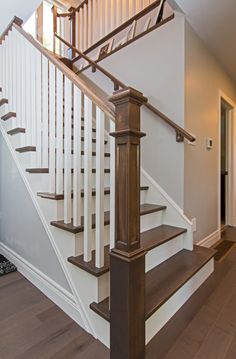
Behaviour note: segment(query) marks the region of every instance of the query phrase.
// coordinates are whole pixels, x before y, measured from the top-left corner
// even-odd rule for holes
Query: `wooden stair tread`
[[[84,231],[83,222],[84,217],[81,217],[82,226],[74,226],[72,222],[68,224],[65,224],[63,220],[59,221],[53,221],[52,220],[51,225],[56,227],[70,232],[74,234],[76,234]],[[157,212],[166,209],[166,208],[167,207],[158,205],[150,204],[142,204],[140,207],[140,215],[142,216],[151,213]],[[104,225],[109,225],[110,223],[110,213],[111,212],[107,211],[104,214]],[[93,214],[92,217],[92,228],[95,228],[95,214]]]
[[[46,192],[38,192],[37,194],[38,196],[46,199],[57,200],[64,200],[64,194],[58,194]],[[111,188],[107,187],[105,188],[104,189],[104,195],[109,195],[110,193],[110,189]],[[139,188],[141,189],[139,190],[143,191],[148,190],[149,187],[147,186],[143,186]],[[95,196],[96,196],[96,189],[92,189],[92,195]],[[82,189],[81,194],[81,196],[84,197],[84,192]],[[71,197],[73,198],[73,193],[71,193]]]
[[[3,121],[7,121],[9,119],[13,117],[14,119],[16,117],[16,113],[14,112],[8,112],[8,113],[1,117],[1,118]]]
[[[26,169],[26,172],[32,174],[47,174],[49,173],[49,169],[47,168],[30,168]],[[110,169],[104,169],[104,173],[108,174],[109,172],[110,174]],[[92,169],[92,173],[96,173],[96,169]],[[71,169],[71,173],[74,173],[74,169]],[[81,173],[84,173],[84,169],[81,169]],[[63,171],[64,173],[64,170]]]
[[[205,265],[209,260],[213,258],[215,251],[211,249],[195,246],[193,251],[183,250],[159,265],[147,273],[146,274],[146,320],[153,314],[173,295]],[[92,303],[89,307],[106,320],[110,321],[109,304],[109,298],[107,298],[99,303]]]
[[[21,133],[25,133],[25,128],[15,128],[13,129],[8,131],[7,134],[13,136],[11,135],[15,135]]]
[[[110,157],[110,153],[106,152],[104,153],[104,157]],[[93,158],[95,155],[96,157],[96,153],[94,150],[92,153]],[[72,156],[74,154],[74,150],[72,148],[71,152]],[[82,149],[81,154],[83,156],[84,156],[84,152]],[[64,154],[64,149],[63,152]]]
[[[17,148],[15,150],[20,153],[31,152],[36,152],[36,147],[34,146],[27,146],[23,147]]]
[[[183,228],[175,227],[167,225],[161,225],[150,230],[144,232],[140,234],[141,244],[145,251],[149,251],[186,232],[187,230]],[[107,245],[104,250],[105,263],[103,267],[99,269],[95,267],[95,251],[92,252],[92,260],[89,262],[84,262],[83,255],[68,258],[69,262],[97,277],[109,271],[110,267],[109,245]]]
[[[0,101],[0,107],[5,104],[8,104],[8,100],[6,98],[2,98]]]
[[[92,143],[96,143],[96,138],[92,138]],[[71,136],[71,140],[74,140],[74,136],[72,134]],[[107,140],[104,140],[104,141],[105,146],[108,142]],[[84,142],[84,138],[82,135],[81,140],[83,142]],[[65,138],[64,134],[63,136],[63,140]]]

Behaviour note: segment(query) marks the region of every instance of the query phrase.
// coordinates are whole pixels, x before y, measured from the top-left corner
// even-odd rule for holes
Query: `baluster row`
[[[49,179],[48,188],[50,193],[64,194],[64,223],[70,223],[72,219],[74,227],[84,225],[84,260],[90,262],[93,248],[96,252],[96,266],[100,269],[104,264],[104,246],[108,243],[104,243],[104,214],[109,202],[105,201],[104,187],[108,184],[105,180],[105,146],[104,142],[106,130],[114,132],[114,123],[77,87],[51,62],[21,34],[14,27],[0,47],[0,85],[3,90],[3,96],[9,100],[9,106],[8,111],[15,111],[17,115],[14,126],[26,129],[23,138],[22,146],[36,146],[36,156],[34,160],[34,167],[49,168]],[[114,139],[110,139],[110,199],[109,203],[110,211],[110,246],[114,247],[114,239],[115,167],[115,156]],[[96,124],[96,138],[93,138],[93,128]],[[93,198],[93,187],[95,187],[97,197]],[[93,149],[96,153],[96,160],[93,162]],[[95,232],[93,228],[94,222],[96,226]],[[97,173],[92,173],[94,168]],[[96,139],[96,145],[92,144]],[[83,190],[83,196],[83,200],[81,194]]]

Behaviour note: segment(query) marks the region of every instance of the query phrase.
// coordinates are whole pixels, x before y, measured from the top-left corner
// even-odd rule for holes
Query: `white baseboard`
[[[196,243],[197,245],[209,248],[211,247],[220,240],[221,236],[221,229],[218,229],[218,230],[214,232],[197,243]]]
[[[15,264],[19,272],[34,285],[43,293],[54,303],[59,307],[69,316],[81,326],[85,329],[84,326],[84,321],[83,321],[74,297],[71,293],[66,290],[46,275],[4,244],[0,242],[0,252],[10,260],[14,264]]]

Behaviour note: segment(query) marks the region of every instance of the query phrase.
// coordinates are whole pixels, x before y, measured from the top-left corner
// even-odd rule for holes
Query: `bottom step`
[[[196,274],[213,258],[215,251],[213,250],[197,246],[195,246],[193,251],[183,250],[155,268],[146,273],[146,321],[160,308],[181,288]],[[90,306],[91,309],[107,321],[110,321],[109,302],[109,298],[107,298],[99,303],[92,303]]]

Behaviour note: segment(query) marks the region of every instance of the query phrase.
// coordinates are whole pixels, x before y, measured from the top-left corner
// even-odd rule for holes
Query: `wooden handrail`
[[[16,16],[15,15],[7,27],[1,35],[0,38],[0,44],[2,44],[2,43],[7,35],[8,35],[8,33],[12,28],[13,24],[17,24],[20,28],[22,26],[23,22],[24,21]]]
[[[114,108],[111,104],[107,99],[104,93],[96,87],[91,84],[88,87],[87,81],[83,80],[83,77],[79,77],[75,74],[61,61],[53,54],[45,48],[36,40],[32,36],[26,32],[19,26],[15,22],[13,25],[17,30],[19,32],[50,61],[75,85],[87,96],[105,113],[112,119],[115,120],[115,113]]]
[[[146,107],[153,113],[159,117],[166,123],[172,127],[176,132],[177,136],[177,141],[180,142],[182,141],[181,136],[191,142],[197,141],[196,140],[196,138],[184,129],[178,125],[169,118],[164,114],[148,102],[143,104]]]
[[[178,125],[160,111],[151,104],[148,102],[142,104],[147,107],[151,112],[159,117],[176,131],[176,135],[177,142],[182,142],[185,137],[189,142],[193,142],[197,139],[189,133],[184,129]],[[67,46],[73,50],[75,52],[76,52],[90,64],[94,70],[96,69],[101,72],[113,82],[115,90],[118,90],[118,87],[125,88],[129,87],[128,86],[119,80],[110,73],[105,69],[82,52],[65,40],[55,33],[54,35]]]
[[[116,89],[117,91],[119,87],[124,88],[128,87],[127,86],[114,76],[111,74],[101,66],[99,65],[89,57],[86,55],[81,51],[72,45],[64,39],[60,37],[57,33],[54,33],[54,36],[75,52],[77,53],[91,65],[93,69],[97,69],[98,70],[111,80],[114,84],[115,91]]]

